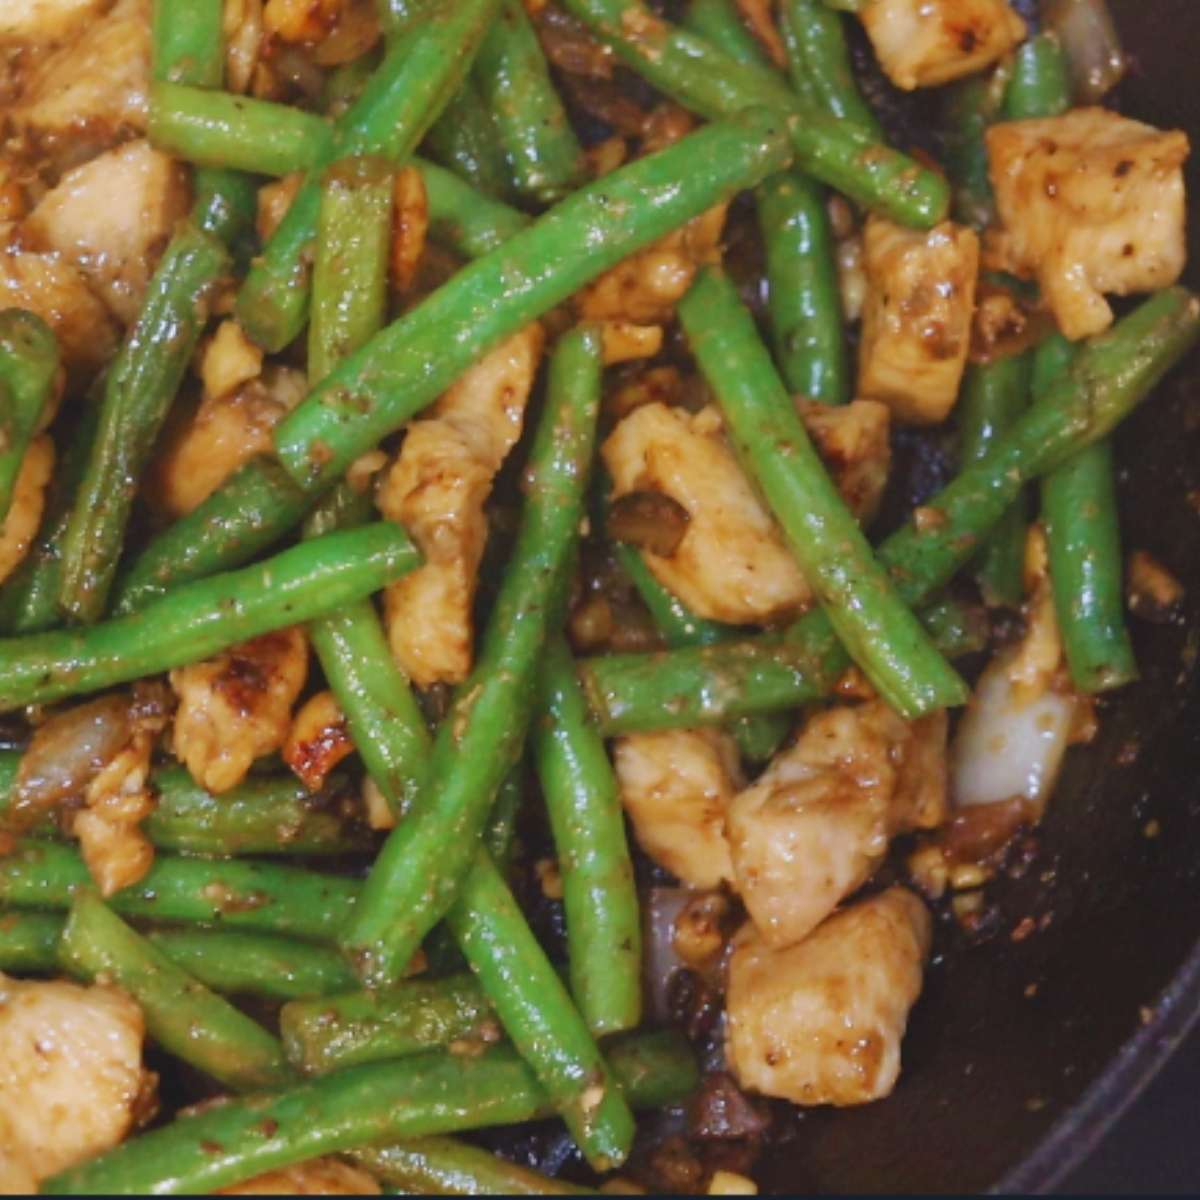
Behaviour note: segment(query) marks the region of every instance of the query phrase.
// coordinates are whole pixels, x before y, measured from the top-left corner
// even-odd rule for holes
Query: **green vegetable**
[[[986,611],[981,606],[964,604],[952,596],[945,595],[923,608],[920,615],[923,624],[942,654],[953,659],[982,651],[988,646],[990,627]]]
[[[740,460],[761,488],[805,576],[840,639],[886,701],[911,719],[936,709],[965,702],[968,689],[933,646],[923,628],[901,600],[825,470],[732,284],[720,272],[705,268],[678,307],[679,316],[700,369],[716,395]]]
[[[221,88],[224,78],[224,50],[222,30],[223,0],[187,0],[186,4],[175,0],[154,0],[152,13],[151,66],[154,79],[212,88]]]
[[[527,215],[473,189],[451,173],[431,163],[415,160],[425,185],[429,214],[429,236],[438,243],[468,259],[478,258],[496,249],[530,223]]]
[[[928,228],[943,218],[948,206],[948,189],[941,176],[877,141],[870,133],[852,123],[827,114],[795,96],[775,74],[737,61],[704,39],[658,18],[639,0],[565,0],[568,11],[591,28],[626,63],[666,95],[705,118],[727,117],[748,107],[763,105],[785,117],[799,169],[855,200],[906,225]]]
[[[758,39],[745,25],[733,0],[689,0],[681,19],[682,27],[710,42],[740,64],[773,71],[774,67]]]
[[[274,431],[279,459],[303,488],[316,490],[333,482],[360,453],[373,446],[435,398],[494,345],[562,301],[602,271],[721,200],[786,164],[787,152],[777,120],[761,112],[748,112],[697,131],[665,150],[639,160],[578,191],[492,253],[461,270],[450,281],[336,368]]]
[[[63,925],[63,918],[50,914],[14,912],[0,913],[0,971],[15,975],[55,973],[58,965],[57,948]]]
[[[509,174],[494,115],[485,104],[474,81],[468,77],[427,134],[425,146],[436,160],[452,170],[464,181],[487,196],[501,196],[510,190]]]
[[[237,860],[217,861],[160,854],[143,880],[112,895],[107,903],[122,916],[189,923],[205,923],[331,942],[350,914],[358,894],[359,884],[343,877],[322,875],[288,866]],[[26,839],[0,861],[0,903],[23,909],[61,909],[69,907],[75,892],[92,885],[89,873],[77,851],[62,845]]]
[[[287,1085],[294,1076],[285,1060],[280,1043],[261,1026],[184,971],[107,908],[95,894],[85,890],[74,898],[58,950],[63,967],[89,983],[100,975],[118,985],[136,1001],[146,1020],[147,1033],[163,1048],[233,1091],[251,1091]]]
[[[343,941],[365,982],[374,987],[394,981],[437,919],[448,911],[472,862],[480,833],[502,780],[517,761],[532,712],[534,675],[550,617],[555,614],[583,511],[582,494],[591,460],[599,398],[600,337],[596,330],[583,329],[563,339],[552,364],[549,400],[536,432],[525,488],[525,504],[519,536],[481,644],[475,669],[461,688],[436,737],[425,785],[405,820],[390,834],[367,879],[362,903]]]
[[[535,723],[534,743],[539,775],[557,851],[566,916],[571,991],[591,1031],[598,1036],[635,1028],[641,1019],[641,932],[639,907],[617,782],[602,739],[591,726],[585,701],[579,689],[569,648],[560,636],[548,641],[542,663],[540,719]]]
[[[270,1170],[324,1154],[383,1144],[388,1141],[519,1122],[553,1114],[553,1107],[527,1065],[508,1047],[497,1047],[480,1058],[433,1052],[405,1060],[354,1067],[273,1095],[245,1098],[178,1119],[164,1128],[132,1138],[104,1155],[45,1180],[40,1187],[45,1194],[177,1194],[216,1191]],[[691,1051],[678,1034],[649,1034],[615,1043],[610,1053],[615,1075],[635,1106],[649,1109],[682,1101],[699,1082]]]
[[[1071,87],[1068,62],[1056,35],[1048,32],[1036,35],[1022,44],[1016,52],[1011,75],[1004,98],[1003,113],[1005,119],[1013,120],[1060,115],[1071,106]]]
[[[521,0],[504,0],[480,47],[472,73],[484,107],[491,111],[517,194],[544,204],[554,203],[583,181],[585,170],[583,152],[549,74],[547,63]]]
[[[402,166],[458,89],[500,0],[462,0],[434,9],[404,35],[393,40],[381,64],[351,108],[335,124],[333,138],[314,163],[318,169],[346,156],[377,155]],[[279,351],[299,334],[307,316],[310,286],[305,258],[316,234],[319,205],[319,182],[312,171],[247,276],[237,299],[236,314],[249,336],[270,352]]]
[[[44,321],[34,313],[18,308],[0,309],[0,528],[7,516],[23,460],[58,382],[59,354],[56,338]]]
[[[956,220],[982,231],[992,220],[995,210],[984,131],[1000,114],[1011,71],[1009,66],[1002,64],[989,72],[971,75],[944,88],[942,92],[941,124],[944,146],[943,161],[953,185],[953,215]]]
[[[380,522],[360,529],[330,535],[285,551],[261,564],[180,587],[132,615],[119,617],[84,630],[56,631],[0,640],[0,712],[93,691],[203,659],[250,638],[328,613],[375,591],[417,565],[419,556],[402,530],[392,523]]]
[[[1106,332],[1087,343],[1069,372],[1059,377],[984,458],[968,467],[925,506],[943,519],[906,525],[880,546],[879,559],[888,567],[902,600],[917,605],[941,588],[973,554],[1025,484],[1061,464],[1084,447],[1104,437],[1148,395],[1161,377],[1200,339],[1200,301],[1184,288],[1170,288],[1153,296]],[[580,663],[581,681],[601,733],[606,736],[630,731],[721,723],[733,716],[791,707],[825,696],[849,662],[823,612],[802,617],[783,636],[769,635],[718,645],[653,654],[609,655]]]

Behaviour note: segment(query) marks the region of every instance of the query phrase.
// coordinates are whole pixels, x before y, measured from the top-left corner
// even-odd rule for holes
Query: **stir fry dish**
[[[1131,624],[1172,613],[1182,591],[1167,565],[1120,541],[1112,435],[1200,337],[1200,300],[1184,289],[1186,136],[1117,112],[1125,59],[1101,0],[3,0],[0,20],[0,1191],[7,1193],[752,1193],[763,1149],[789,1141],[803,1154],[805,1109],[882,1102],[900,1082],[904,1032],[938,943],[980,932],[1013,843],[1034,837],[1068,747],[1087,744],[1106,715],[1095,699],[1137,677]]]

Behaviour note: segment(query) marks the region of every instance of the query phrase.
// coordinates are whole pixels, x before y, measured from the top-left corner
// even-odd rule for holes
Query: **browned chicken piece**
[[[584,320],[623,320],[638,324],[654,324],[671,320],[676,304],[688,290],[699,267],[720,262],[721,238],[728,204],[719,204],[610,269],[576,295],[574,302],[578,316]]]
[[[776,23],[777,19],[774,12],[775,0],[734,0],[742,18],[777,67],[787,68],[787,54],[785,46]]]
[[[887,483],[891,460],[890,431],[890,410],[885,404],[870,400],[855,400],[845,405],[831,405],[800,399],[798,406],[806,428],[847,505],[861,523],[867,524],[874,518]]]
[[[1183,164],[1189,153],[1188,137],[1182,131],[1163,131],[1099,107],[1087,107],[1051,118],[999,123],[986,132],[989,166],[1002,228],[988,235],[985,265],[1036,279],[1063,335],[1073,340],[1104,330],[1114,317],[1103,294],[1125,295],[1164,288],[1179,278],[1186,257]]]
[[[670,558],[644,549],[644,559],[654,576],[698,616],[738,624],[770,622],[792,617],[810,605],[811,592],[772,517],[742,471],[722,432],[720,414],[712,407],[697,414],[651,402],[635,409],[618,424],[601,447],[601,455],[613,482],[613,498],[637,492],[660,493],[679,503],[689,516],[686,530]]]
[[[0,583],[9,576],[24,559],[40,526],[44,507],[45,491],[52,474],[55,458],[54,444],[49,436],[43,435],[32,442],[26,451],[17,477],[9,510],[0,526]]]
[[[934,424],[943,421],[955,404],[970,345],[971,327],[979,259],[979,241],[975,231],[947,220],[928,231],[911,230],[872,214],[864,229],[864,262],[868,288],[863,309],[857,394],[886,403],[897,421],[915,424]]]
[[[26,80],[21,95],[9,114],[13,128],[37,150],[64,169],[85,161],[129,135],[146,132],[150,70],[150,0],[119,0],[101,19],[76,26],[74,38],[39,62]]]
[[[64,365],[71,376],[79,380],[87,379],[115,355],[118,344],[118,329],[105,304],[92,292],[81,273],[58,255],[28,251],[11,241],[0,245],[0,308],[17,307],[28,309],[43,319],[56,335]]]
[[[141,1056],[145,1025],[140,1008],[125,992],[108,985],[85,987],[65,981],[19,981],[0,974],[0,1179],[9,1185],[34,1183],[113,1147],[128,1134],[153,1087],[156,1078],[143,1070]]]
[[[355,750],[347,725],[346,718],[332,692],[325,689],[311,697],[296,714],[282,752],[282,759],[311,791],[319,790],[334,767]]]
[[[243,94],[250,90],[260,58],[264,37],[262,0],[224,0],[222,26],[225,45],[225,89]]]
[[[676,875],[686,886],[709,889],[733,876],[725,830],[727,808],[742,780],[737,747],[726,733],[711,728],[640,733],[618,738],[614,745],[614,763],[623,806],[629,816],[639,845],[654,861]]]
[[[105,9],[108,0],[5,0],[0,12],[0,46],[11,43],[49,44],[59,41],[91,21]]]
[[[411,423],[396,461],[381,483],[377,500],[383,515],[404,525],[424,555],[424,564],[385,590],[385,620],[391,649],[399,664],[419,686],[459,682],[469,674],[473,658],[472,608],[476,587],[476,575],[488,532],[484,508],[495,475],[521,433],[525,409],[546,339],[541,324],[534,322],[493,350],[438,400],[430,417]]]
[[[935,827],[946,818],[945,751],[947,720],[944,712],[911,724],[901,719],[882,701],[830,708],[809,720],[796,744],[776,757],[755,784],[732,799],[727,818],[735,887],[766,944],[785,947],[804,938],[873,874],[886,852],[891,836],[904,830]]]
[[[921,992],[924,965],[931,945],[931,920],[923,903],[907,889],[895,887],[832,915],[803,941],[779,949],[769,945],[749,922],[736,937],[728,971],[726,1057],[741,1087],[805,1106],[828,1104],[845,1107],[881,1099],[891,1092],[900,1070],[900,1048],[910,1009]]]
[[[264,184],[258,191],[257,200],[256,231],[261,242],[267,242],[284,218],[305,178],[304,172],[295,172]]]
[[[32,249],[53,251],[80,269],[92,287],[125,325],[133,322],[141,307],[146,287],[160,254],[189,205],[189,191],[183,169],[175,160],[150,146],[144,139],[119,146],[68,172],[56,186],[44,195],[22,226],[22,238]]]
[[[303,374],[290,368],[270,366],[261,378],[254,378],[221,395],[205,396],[190,421],[170,427],[148,477],[148,490],[153,499],[175,518],[187,514],[200,504],[242,465],[257,455],[273,452],[272,430],[306,390]]]
[[[295,43],[315,42],[325,37],[337,22],[343,10],[348,7],[348,0],[267,0],[263,12],[264,26],[268,33],[283,40]]]
[[[663,344],[663,328],[658,325],[641,325],[619,320],[609,320],[602,323],[602,351],[604,365],[608,366],[631,361],[651,358],[658,354]]]
[[[366,1171],[327,1156],[268,1172],[221,1191],[217,1194],[232,1195],[380,1195],[380,1187]]]
[[[1015,48],[1026,36],[1025,24],[1006,0],[869,0],[858,12],[883,70],[896,85],[905,90],[939,85],[980,71]]]
[[[195,782],[215,793],[225,792],[242,781],[255,759],[281,748],[290,730],[292,708],[305,683],[308,667],[308,647],[305,634],[296,626],[258,637],[206,661],[171,671],[169,680],[179,699],[173,734],[174,753],[186,764]]]
[[[261,375],[264,356],[263,350],[248,338],[236,320],[229,319],[222,322],[214,334],[204,345],[201,353],[199,370],[206,399],[221,397]]]

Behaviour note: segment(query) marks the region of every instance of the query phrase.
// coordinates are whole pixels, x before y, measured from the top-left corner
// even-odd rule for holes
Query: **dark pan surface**
[[[1193,356],[1121,433],[1122,511],[1126,548],[1145,548],[1171,568],[1188,587],[1184,612],[1171,625],[1134,624],[1143,679],[1105,709],[1097,743],[1072,752],[1025,874],[996,888],[1000,910],[989,941],[966,947],[946,928],[904,1046],[905,1068],[894,1096],[880,1105],[807,1113],[795,1140],[761,1162],[761,1182],[775,1191],[886,1192],[1050,1189],[1091,1148],[1179,1041],[1200,1009],[1200,688],[1196,677],[1200,627],[1200,356]],[[1137,69],[1121,89],[1120,108],[1159,126],[1186,128],[1200,147],[1200,5],[1191,0],[1111,0]],[[1192,287],[1200,278],[1200,154],[1189,163]],[[1010,934],[1025,915],[1045,926],[1019,943]]]

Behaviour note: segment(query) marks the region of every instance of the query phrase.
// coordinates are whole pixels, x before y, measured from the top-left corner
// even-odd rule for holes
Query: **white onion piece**
[[[1035,699],[1023,702],[1017,700],[1009,671],[1014,656],[1011,651],[998,656],[983,673],[957,731],[951,753],[953,803],[959,808],[985,805],[1024,796],[1041,812],[1057,779],[1073,725],[1076,697],[1048,689]]]
[[[1098,101],[1123,77],[1128,65],[1106,0],[1045,0],[1043,16],[1046,27],[1058,34],[1068,61],[1076,101],[1088,104]]]
[[[669,1018],[668,1005],[670,982],[675,972],[685,966],[675,947],[675,927],[677,918],[694,893],[687,889],[675,887],[656,887],[649,890],[645,910],[644,971],[648,1004],[651,1017],[664,1021]]]

